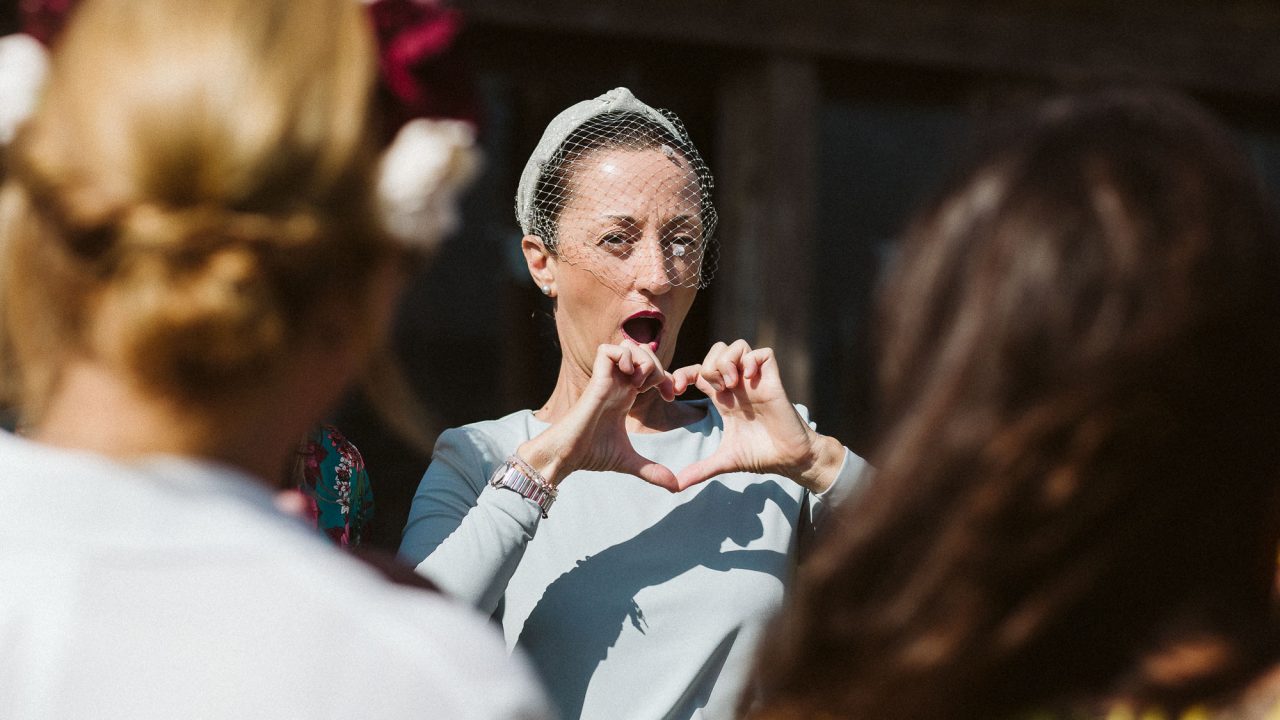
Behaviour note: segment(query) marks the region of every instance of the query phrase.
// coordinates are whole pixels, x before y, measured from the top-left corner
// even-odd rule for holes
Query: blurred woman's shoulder
[[[1221,702],[1197,704],[1180,711],[1170,711],[1156,707],[1137,707],[1131,704],[1117,704],[1101,712],[1081,710],[1073,711],[1046,711],[1030,713],[1020,720],[1280,720],[1280,663],[1275,663],[1237,693]]]
[[[1280,720],[1280,661],[1277,661],[1245,689],[1237,702],[1211,716],[1215,720]]]

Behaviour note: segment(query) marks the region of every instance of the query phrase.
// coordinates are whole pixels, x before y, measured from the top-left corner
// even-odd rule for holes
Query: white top
[[[474,614],[428,592],[394,586],[329,545],[311,529],[274,509],[270,490],[230,468],[173,457],[126,465],[92,454],[59,450],[0,432],[0,606],[0,717],[8,720],[146,718],[403,718],[532,719],[548,717],[545,700],[522,661],[509,659],[499,635]]]
[[[849,452],[836,483],[819,497],[783,476],[742,473],[725,474],[675,494],[627,474],[577,471],[564,479],[548,518],[543,520],[536,505],[511,491],[486,486],[490,475],[518,445],[549,427],[526,409],[498,420],[473,424],[443,432],[412,506],[400,553],[446,590],[500,616],[509,646],[527,652],[565,718],[638,719],[732,718],[762,629],[780,605],[803,541],[820,521],[826,506],[856,489],[867,464]],[[718,448],[724,421],[706,400],[693,403],[707,411],[702,421],[670,432],[628,435],[636,451],[676,472]]]

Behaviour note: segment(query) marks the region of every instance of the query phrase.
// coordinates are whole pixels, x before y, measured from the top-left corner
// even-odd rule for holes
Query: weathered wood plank
[[[1280,3],[1244,2],[1064,2],[1053,5],[1029,2],[899,2],[895,0],[791,0],[645,0],[458,0],[474,24],[661,40],[822,58],[884,62],[1071,80],[1079,77],[1168,83],[1185,87],[1266,97],[1280,97]]]
[[[820,91],[817,67],[812,62],[791,58],[776,57],[738,67],[727,74],[720,89],[717,152],[720,162],[717,195],[722,215],[722,256],[712,334],[730,340],[740,337],[775,350],[784,383],[793,401],[811,403],[810,325],[813,275],[813,244],[816,210],[816,155]]]

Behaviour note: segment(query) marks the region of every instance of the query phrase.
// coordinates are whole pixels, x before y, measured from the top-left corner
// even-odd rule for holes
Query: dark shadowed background
[[[740,338],[776,348],[792,398],[808,405],[821,428],[865,453],[873,433],[870,297],[904,219],[942,175],[967,128],[990,111],[1055,91],[1113,82],[1152,83],[1181,89],[1200,99],[1239,131],[1274,189],[1280,182],[1280,5],[1261,1],[1147,0],[1043,3],[1032,0],[972,3],[938,0],[790,0],[457,0],[467,24],[452,47],[476,97],[487,169],[466,198],[464,225],[412,284],[400,313],[395,347],[412,385],[442,428],[540,406],[552,387],[558,356],[548,305],[523,271],[512,207],[519,172],[548,120],[569,104],[625,84],[647,103],[677,112],[716,175],[723,250],[719,274],[698,299],[681,335],[676,364],[696,361],[713,341]],[[356,393],[334,420],[365,454],[379,507],[369,536],[375,544],[395,549],[414,489],[430,458],[396,439]],[[0,3],[0,22],[6,32],[18,26],[13,1]]]

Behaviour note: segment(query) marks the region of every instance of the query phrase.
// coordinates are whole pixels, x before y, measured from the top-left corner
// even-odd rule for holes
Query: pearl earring
[[[541,290],[543,294],[549,297],[551,294],[551,289],[549,285],[542,285]]]

